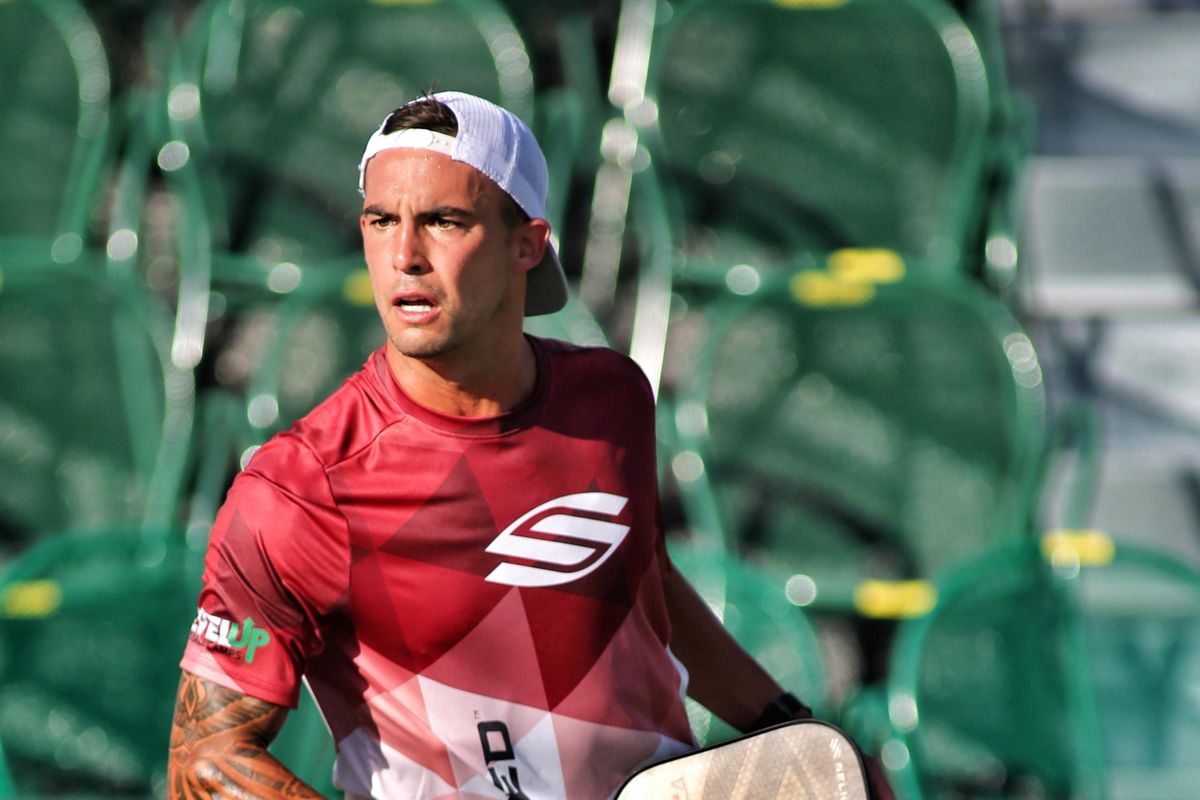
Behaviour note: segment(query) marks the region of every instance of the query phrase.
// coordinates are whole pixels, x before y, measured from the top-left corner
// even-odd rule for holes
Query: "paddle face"
[[[869,796],[862,761],[856,748],[842,732],[829,724],[814,720],[804,720],[784,724],[646,767],[629,778],[615,796],[616,800],[806,800],[868,800]]]

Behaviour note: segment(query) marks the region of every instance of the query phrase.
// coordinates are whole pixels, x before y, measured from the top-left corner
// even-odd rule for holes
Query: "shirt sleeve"
[[[272,440],[255,454],[249,466],[236,478],[211,530],[198,608],[180,667],[219,685],[280,705],[295,707],[306,662],[324,647],[323,624],[345,593],[348,571],[347,525],[334,501],[322,463],[304,443],[288,433]]]

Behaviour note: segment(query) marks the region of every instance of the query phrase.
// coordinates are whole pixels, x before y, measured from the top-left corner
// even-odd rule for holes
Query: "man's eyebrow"
[[[476,216],[474,211],[455,206],[445,205],[447,206],[438,206],[418,213],[424,217],[446,217],[467,218]],[[392,217],[393,213],[379,205],[374,204],[364,207],[361,213],[365,216]]]
[[[475,212],[458,207],[446,205],[448,206],[440,206],[421,212],[422,216],[433,217],[454,217],[458,218],[471,217],[475,216]]]

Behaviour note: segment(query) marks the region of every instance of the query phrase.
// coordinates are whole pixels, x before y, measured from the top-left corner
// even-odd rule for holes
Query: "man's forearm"
[[[204,798],[321,798],[318,793],[301,781],[266,750],[283,723],[288,710],[215,684],[185,671],[180,684],[171,736],[168,772],[168,796],[174,800],[190,800]]]
[[[743,731],[760,716],[764,708],[782,692],[781,686],[731,636],[697,592],[680,573],[674,572],[666,578],[664,586],[672,627],[671,649],[689,671],[689,695],[733,727]]]

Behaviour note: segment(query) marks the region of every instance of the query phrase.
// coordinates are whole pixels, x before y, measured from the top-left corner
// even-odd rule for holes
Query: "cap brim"
[[[548,243],[542,261],[528,273],[526,287],[525,316],[535,316],[553,313],[562,309],[566,304],[568,297],[568,285],[556,249]]]

